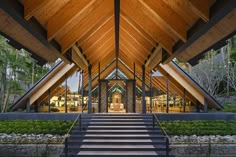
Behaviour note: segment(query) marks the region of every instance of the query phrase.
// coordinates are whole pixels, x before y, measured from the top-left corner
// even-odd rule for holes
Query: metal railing
[[[166,141],[166,156],[169,156],[169,151],[170,147],[169,149],[170,139],[168,135],[165,130],[161,124],[159,120],[155,114],[152,114],[153,121],[152,119],[153,123],[153,128],[155,128],[156,124],[157,121],[157,126],[158,124],[161,130],[164,134]]]
[[[79,128],[80,132],[81,132],[83,128],[82,127],[82,116],[84,112],[83,111],[86,106],[85,104],[82,108],[82,112],[79,114],[78,115],[72,124],[70,128],[66,134],[65,138],[63,139],[61,144],[65,143],[63,144],[65,145],[64,149],[65,157],[68,157],[68,139],[70,136],[70,134],[75,125],[79,122]]]

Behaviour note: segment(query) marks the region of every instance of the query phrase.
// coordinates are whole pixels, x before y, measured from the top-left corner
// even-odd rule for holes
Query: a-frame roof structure
[[[142,66],[145,66],[146,70],[145,80],[148,86],[149,81],[150,72],[157,69],[166,74],[165,68],[173,68],[171,61],[174,58],[184,62],[188,61],[211,47],[216,46],[219,41],[235,34],[236,24],[236,0],[78,0],[0,0],[0,30],[1,34],[8,38],[10,44],[18,48],[24,48],[33,53],[35,58],[42,64],[48,61],[52,62],[59,58],[63,60],[66,65],[72,63],[78,68],[84,71],[85,85],[88,80],[88,66],[92,65],[92,76],[96,76],[99,72],[97,67],[100,62],[100,69],[107,69],[101,74],[101,78],[104,78],[115,69],[122,71],[127,77],[132,78],[132,71],[135,71],[137,82],[138,85],[142,75]],[[160,88],[165,89],[163,80],[158,78],[154,83]],[[177,83],[181,83],[173,79],[173,84]]]

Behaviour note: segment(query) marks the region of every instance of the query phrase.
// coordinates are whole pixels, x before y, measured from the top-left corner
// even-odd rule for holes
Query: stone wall
[[[58,157],[59,155],[62,151],[64,147],[64,145],[55,145],[49,144],[51,145],[43,144],[0,144],[0,157]]]
[[[176,156],[177,157],[227,157],[231,156],[232,157],[236,156],[236,144],[184,144],[174,144],[170,146],[171,150],[170,154],[172,154]],[[62,151],[64,147],[64,145],[55,145],[37,144],[39,145],[33,144],[26,144],[22,145],[10,144],[0,144],[0,157],[58,157],[59,155]]]
[[[174,156],[176,157],[235,157],[236,155],[236,144],[180,144],[176,145],[171,145],[171,150],[170,154],[176,155]]]

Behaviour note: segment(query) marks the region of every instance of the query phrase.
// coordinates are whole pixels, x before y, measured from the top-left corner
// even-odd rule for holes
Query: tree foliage
[[[18,50],[14,48],[7,44],[6,39],[0,36],[0,111],[4,113],[7,109],[9,104],[13,104],[17,97],[21,95],[28,89],[38,80],[48,71],[48,68],[46,67],[39,66],[35,60],[31,58],[29,53],[22,49],[23,50]]]
[[[236,91],[236,36],[228,40],[228,44],[217,51],[212,50],[208,52],[202,60],[200,60],[199,64],[196,65],[191,68],[190,75],[207,91],[213,96],[216,96],[220,94],[225,94],[225,93],[229,94],[230,91]]]

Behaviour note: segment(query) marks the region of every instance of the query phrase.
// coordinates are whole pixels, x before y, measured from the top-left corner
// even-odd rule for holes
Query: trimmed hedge
[[[236,121],[228,121],[218,120],[214,121],[208,120],[201,120],[197,121],[162,121],[161,123],[168,135],[196,135],[200,136],[207,135],[223,135],[221,136],[228,135],[236,135]]]
[[[26,134],[45,134],[62,135],[66,134],[71,126],[73,122],[74,121],[67,121],[49,120],[1,120],[0,123],[0,133],[4,133],[9,134],[13,133]]]

